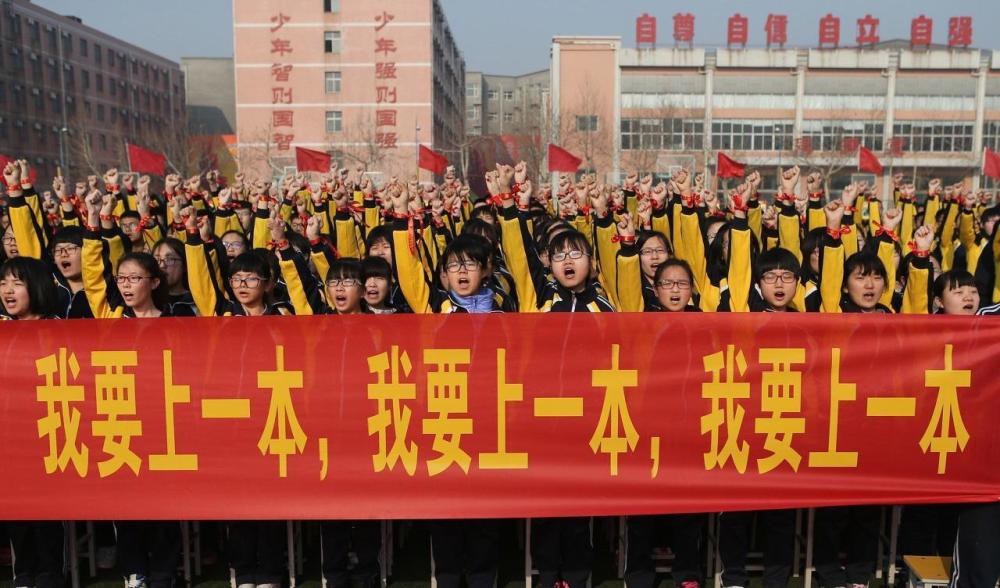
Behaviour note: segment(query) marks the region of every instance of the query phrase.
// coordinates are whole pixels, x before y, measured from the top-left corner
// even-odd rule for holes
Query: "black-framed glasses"
[[[456,273],[462,270],[471,271],[477,270],[481,268],[480,262],[473,260],[464,260],[460,261],[452,261],[445,265],[445,269],[450,273]]]
[[[587,255],[585,252],[578,250],[573,250],[569,251],[565,251],[554,253],[551,257],[551,261],[555,262],[559,262],[563,261],[568,258],[574,260],[579,259]]]
[[[341,278],[339,279],[335,278],[326,281],[326,285],[331,288],[343,287],[347,288],[360,286],[361,284],[360,280],[353,278]]]
[[[676,287],[680,290],[685,290],[690,289],[691,285],[690,281],[686,280],[674,280],[664,279],[656,282],[655,284],[658,288],[670,290]]]
[[[234,276],[230,278],[230,286],[233,288],[243,287],[252,289],[256,288],[260,285],[261,279],[258,277],[252,277],[242,278]]]
[[[131,285],[136,285],[145,279],[151,279],[151,276],[129,275],[119,275],[115,277],[116,284],[121,285],[127,283]]]
[[[791,272],[784,272],[780,273],[772,272],[767,272],[760,277],[762,281],[767,284],[774,284],[780,281],[787,284],[794,283],[797,279],[796,275]]]
[[[79,250],[81,247],[74,245],[62,245],[53,248],[53,257],[67,257],[73,255],[75,251]]]

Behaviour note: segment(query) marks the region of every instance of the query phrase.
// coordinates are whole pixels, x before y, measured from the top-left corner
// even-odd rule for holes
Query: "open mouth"
[[[571,267],[567,267],[563,269],[564,276],[568,279],[572,279],[574,278],[576,273],[575,271],[576,270]]]
[[[463,288],[467,288],[470,284],[470,280],[466,277],[459,277],[458,279],[458,283],[459,287]]]
[[[975,307],[975,305],[971,303],[969,303],[962,306],[963,310],[970,311],[974,311]]]
[[[334,296],[334,300],[335,304],[339,306],[346,305],[347,301],[347,299],[346,295],[340,294]]]
[[[127,302],[131,302],[134,298],[134,294],[131,292],[121,292],[123,299]]]
[[[9,309],[15,306],[16,306],[17,302],[15,298],[11,297],[4,297],[2,300],[5,307]]]
[[[671,295],[669,298],[669,302],[672,304],[680,304],[681,302],[681,297],[678,295]]]
[[[773,294],[774,298],[779,301],[783,301],[784,300],[786,296],[785,292],[781,291],[775,291]]]
[[[71,262],[69,261],[64,260],[59,262],[59,267],[64,270],[68,270],[71,266]]]
[[[877,299],[874,293],[870,292],[867,292],[862,295],[862,299],[866,302],[871,303],[875,302]]]
[[[365,292],[366,297],[375,298],[379,297],[379,292],[377,288],[373,288],[371,289],[367,289]]]

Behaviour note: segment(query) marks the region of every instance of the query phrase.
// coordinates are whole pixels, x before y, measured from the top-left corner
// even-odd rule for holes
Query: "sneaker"
[[[132,574],[125,579],[125,588],[147,588],[147,581],[146,576],[138,574]]]
[[[867,585],[865,584],[852,583],[847,585],[847,588],[867,588]]]
[[[688,580],[690,581],[684,581],[680,583],[680,588],[700,588],[700,585],[698,581]]]
[[[280,584],[273,583],[269,583],[267,584],[260,584],[256,585],[256,588],[281,588]]]
[[[256,585],[251,583],[247,583],[245,584],[241,584],[236,588],[256,588]]]

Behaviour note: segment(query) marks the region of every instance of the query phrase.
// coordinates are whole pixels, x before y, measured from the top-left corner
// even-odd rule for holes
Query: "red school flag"
[[[326,173],[330,171],[331,160],[331,156],[325,152],[296,147],[296,166],[298,172],[302,172],[313,171],[321,173]]]
[[[132,171],[140,173],[147,173],[161,176],[165,175],[166,158],[163,154],[146,149],[133,144],[127,144],[127,149],[130,167]]]
[[[431,172],[437,175],[442,175],[446,172],[449,162],[446,157],[427,147],[420,145],[419,148],[418,167]]]
[[[858,167],[859,171],[864,171],[876,174],[881,174],[883,171],[883,167],[875,154],[865,147],[861,146],[859,150],[859,158]]]
[[[582,160],[566,150],[556,145],[550,143],[548,146],[548,168],[549,172],[576,172],[581,164]]]
[[[987,176],[996,179],[1000,179],[1000,155],[988,148],[985,148],[982,172]]]
[[[717,157],[717,176],[720,178],[742,178],[745,174],[745,164],[735,161],[720,151]]]

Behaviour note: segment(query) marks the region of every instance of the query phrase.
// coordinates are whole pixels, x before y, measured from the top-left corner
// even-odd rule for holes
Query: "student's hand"
[[[137,211],[142,219],[144,219],[150,216],[150,198],[148,190],[137,192],[135,198]]]
[[[761,176],[759,170],[755,170],[747,176],[747,182],[750,188],[750,199],[756,199],[758,190],[761,183]]]
[[[762,205],[763,209],[762,216],[762,223],[765,228],[772,230],[777,227],[777,210],[775,206],[770,206],[766,205]]]
[[[286,228],[284,220],[279,216],[269,219],[268,226],[270,232],[271,240],[276,243],[285,240]]]
[[[623,239],[635,239],[635,227],[633,219],[629,213],[623,213],[620,217],[619,221],[616,226],[618,234]]]
[[[698,173],[694,175],[694,187],[693,185],[695,191],[700,192],[704,190],[705,184],[705,173]]]
[[[444,179],[448,182],[453,182],[456,178],[456,171],[454,165],[450,165],[446,167],[446,171],[444,175]]]
[[[923,225],[916,229],[913,235],[917,250],[923,252],[930,251],[934,238],[934,233],[930,226]]]
[[[185,186],[189,193],[193,194],[197,194],[201,192],[202,183],[202,179],[200,174],[191,177],[186,181]]]
[[[636,192],[636,185],[638,178],[637,173],[631,172],[624,178],[623,183],[623,188],[628,191]]]
[[[592,190],[590,193],[590,203],[596,216],[599,218],[605,217],[608,211],[609,200],[609,196],[607,192],[603,190]]]
[[[397,215],[405,215],[409,214],[409,200],[407,195],[403,190],[394,186],[389,189],[388,194],[389,198],[387,200],[391,201],[393,212]]]
[[[218,200],[219,208],[227,208],[230,204],[232,200],[233,193],[232,189],[227,187],[220,190],[218,196]]]
[[[614,206],[616,210],[621,210],[625,205],[625,199],[624,192],[621,190],[616,188],[614,189],[610,189],[610,196],[612,205]],[[604,189],[609,189],[606,185]]]
[[[824,212],[826,219],[828,229],[835,230],[840,230],[844,214],[844,206],[842,202],[837,200],[833,200],[824,207]]]
[[[817,171],[812,171],[806,178],[806,182],[807,188],[810,193],[817,193],[822,191],[823,187],[823,177],[821,173]]]
[[[650,193],[652,200],[656,202],[656,207],[661,208],[665,205],[668,194],[666,183],[661,181],[654,187],[652,189]]]
[[[929,196],[933,197],[940,196],[942,191],[942,183],[941,179],[935,178],[930,180],[927,191]]]
[[[682,168],[672,175],[671,180],[678,192],[684,197],[690,197],[692,191],[691,184],[691,176],[688,170]]]
[[[651,225],[652,211],[652,200],[648,198],[644,198],[638,202],[636,208],[637,224],[644,229],[649,229]]]
[[[883,211],[881,215],[882,227],[886,230],[895,232],[900,224],[902,217],[901,209],[895,208]]]
[[[533,191],[533,186],[530,180],[527,179],[521,182],[520,191],[518,195],[519,207],[526,209],[530,204]]]
[[[105,190],[110,185],[118,185],[119,175],[119,171],[115,168],[111,168],[104,173],[103,180],[105,184]]]
[[[359,184],[360,188],[363,193],[365,198],[371,198],[374,193],[374,185],[370,177],[366,176],[362,176]]]
[[[179,217],[183,220],[186,230],[190,232],[198,231],[198,227],[197,216],[193,207],[191,206],[184,206],[179,212]]]
[[[130,193],[134,190],[135,180],[135,176],[131,174],[127,174],[122,177],[122,185],[126,193]]]
[[[799,181],[800,173],[800,169],[797,165],[788,169],[779,168],[779,183],[783,194],[789,195],[793,195],[797,193],[797,188]]]
[[[4,179],[9,189],[20,191],[20,181],[21,175],[20,166],[12,162],[6,165],[3,171]]]
[[[25,187],[30,187],[31,183],[31,173],[30,165],[26,159],[20,159],[16,162],[20,169],[20,178],[22,185],[27,184]]]
[[[171,194],[175,192],[180,183],[180,177],[176,174],[168,174],[165,179],[165,191],[167,194]]]
[[[308,218],[306,225],[306,236],[310,241],[314,241],[320,238],[323,222],[321,215],[315,215]]]
[[[514,168],[514,180],[517,184],[521,184],[527,181],[527,177],[528,173],[526,161],[519,161]]]
[[[88,225],[95,227],[99,225],[99,217],[103,198],[101,192],[98,190],[92,190],[87,195],[84,200],[88,218]]]
[[[496,167],[500,193],[510,193],[511,185],[515,173],[513,168],[508,165],[497,164]]]
[[[67,198],[66,191],[65,192],[66,187],[65,182],[62,176],[54,176],[52,183],[52,190],[56,198],[61,201]]]
[[[858,193],[859,186],[858,183],[849,183],[842,192],[841,200],[845,207],[851,207],[855,204]]]
[[[703,194],[703,201],[705,205],[708,209],[709,213],[714,214],[720,210],[720,205],[719,200],[717,194],[713,191],[704,191]]]

